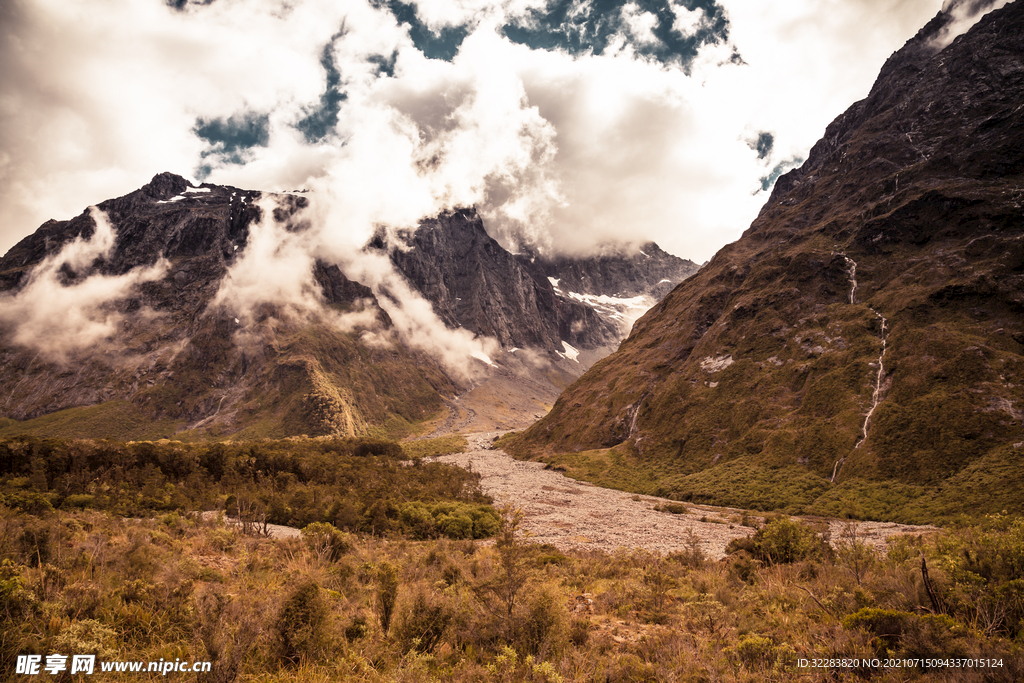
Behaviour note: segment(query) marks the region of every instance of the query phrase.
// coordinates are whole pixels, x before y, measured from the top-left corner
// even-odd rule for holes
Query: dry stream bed
[[[687,513],[677,514],[655,510],[656,506],[674,503],[669,500],[608,489],[572,479],[546,468],[543,463],[516,460],[502,450],[492,448],[493,440],[503,432],[467,434],[469,445],[466,452],[439,457],[435,461],[454,464],[480,474],[483,491],[493,497],[497,506],[506,502],[523,511],[525,528],[531,540],[538,543],[548,543],[562,550],[577,549],[613,552],[617,549],[642,549],[661,554],[685,551],[696,543],[710,559],[724,557],[726,547],[732,539],[751,535],[755,529],[741,524],[742,510],[684,503]],[[856,522],[857,539],[883,549],[889,538],[896,535],[935,532],[938,528],[879,522]],[[832,538],[840,539],[847,530],[847,521],[814,519],[827,525]],[[760,522],[762,518],[749,514],[749,520]]]

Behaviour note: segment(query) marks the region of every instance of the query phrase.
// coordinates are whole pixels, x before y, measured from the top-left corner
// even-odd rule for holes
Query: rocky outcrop
[[[590,307],[558,296],[547,278],[515,257],[488,235],[479,216],[473,210],[459,210],[425,221],[399,244],[385,245],[383,234],[371,243],[371,248],[389,248],[391,259],[409,281],[433,306],[440,318],[451,327],[463,327],[477,334],[496,338],[505,348],[526,347],[561,352],[563,340],[578,348],[595,348],[616,342],[624,335],[613,322],[601,317]]]
[[[563,256],[550,258],[529,256],[530,263],[545,276],[559,280],[561,289],[586,295],[607,296],[626,299],[643,295],[657,301],[661,299],[678,284],[698,271],[700,266],[692,261],[675,256],[664,251],[656,243],[647,242],[635,253],[625,253],[613,248],[606,253],[584,258]]]
[[[461,327],[498,340],[505,348],[526,347],[562,353],[564,341],[577,349],[595,349],[618,343],[628,333],[633,317],[625,319],[608,299],[639,299],[629,303],[643,311],[659,299],[669,290],[698,269],[697,265],[664,252],[651,242],[636,254],[611,253],[590,258],[545,258],[529,253],[512,255],[488,235],[478,214],[466,208],[424,221],[414,233],[395,236],[393,244],[383,231],[372,241],[371,248],[388,249],[393,262],[415,288],[432,303],[436,312],[450,327]]]

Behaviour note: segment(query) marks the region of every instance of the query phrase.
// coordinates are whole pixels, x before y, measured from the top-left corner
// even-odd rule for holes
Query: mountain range
[[[399,294],[382,284],[377,291],[346,276],[339,266],[321,259],[307,263],[309,283],[290,299],[270,296],[282,274],[262,265],[260,234],[268,220],[298,238],[310,227],[302,221],[310,201],[304,193],[268,193],[208,184],[195,186],[180,176],[162,172],[136,192],[98,204],[70,221],[49,221],[0,258],[3,336],[0,348],[0,389],[7,432],[126,438],[248,437],[408,431],[409,425],[441,413],[460,393],[482,398],[477,413],[496,412],[495,426],[513,426],[547,408],[560,390],[597,358],[608,353],[628,331],[631,320],[657,300],[653,297],[696,271],[698,266],[647,244],[642,252],[612,254],[590,259],[545,259],[535,254],[511,254],[487,234],[481,218],[471,209],[457,210],[426,220],[414,230],[375,236],[363,253],[384,255],[403,280],[426,300],[443,326],[493,340],[502,357],[462,358],[457,369],[423,343],[403,336],[386,310]],[[242,313],[228,305],[225,292],[245,290],[252,305]],[[563,271],[579,291],[554,285]],[[237,267],[246,257],[254,264],[245,276]]]

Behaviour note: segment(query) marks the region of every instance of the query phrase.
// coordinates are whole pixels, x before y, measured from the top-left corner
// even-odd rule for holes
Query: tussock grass
[[[1019,644],[1024,618],[1019,602],[1001,600],[1020,581],[1024,555],[1024,520],[1001,515],[930,540],[900,538],[883,553],[865,548],[854,530],[827,547],[813,529],[775,517],[750,542],[721,562],[705,562],[698,543],[687,552],[664,557],[644,552],[566,552],[531,544],[521,535],[514,510],[504,510],[497,544],[482,546],[463,540],[412,541],[395,536],[342,535],[336,545],[322,542],[341,533],[319,524],[301,538],[277,540],[246,535],[219,522],[176,513],[134,521],[94,510],[27,513],[0,506],[0,626],[5,634],[0,649],[0,666],[10,671],[16,654],[93,651],[104,659],[213,661],[212,681],[516,681],[578,683],[593,681],[823,681],[861,675],[880,682],[915,680],[1014,681],[1024,670]],[[799,658],[935,658],[980,656],[1003,663],[983,671],[861,668],[857,671],[799,668]],[[921,575],[921,557],[927,562],[933,607]],[[135,680],[137,673],[105,676],[115,682]]]
[[[464,452],[468,446],[468,442],[463,435],[454,434],[434,438],[405,441],[401,443],[403,453],[410,459],[420,459],[428,457],[437,457],[450,454]]]

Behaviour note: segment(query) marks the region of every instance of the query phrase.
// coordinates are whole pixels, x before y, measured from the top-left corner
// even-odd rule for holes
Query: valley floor
[[[523,511],[525,528],[533,542],[550,544],[564,551],[573,549],[612,552],[619,548],[640,549],[665,554],[699,548],[708,558],[724,558],[727,544],[734,538],[750,536],[763,519],[736,509],[688,504],[605,488],[568,478],[540,463],[517,460],[491,445],[501,431],[469,434],[467,452],[438,457],[439,462],[455,464],[480,474],[482,489],[499,504],[506,503]],[[813,518],[807,520],[836,538],[856,532],[858,540],[883,550],[891,536],[935,532],[936,527],[904,525],[880,522],[857,522],[855,530],[847,521]],[[686,512],[672,513],[668,509]]]

